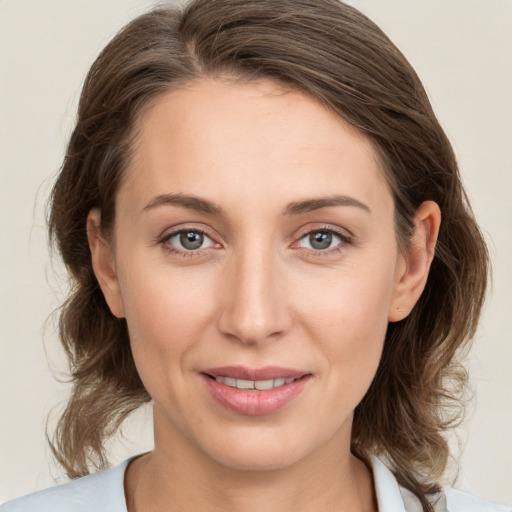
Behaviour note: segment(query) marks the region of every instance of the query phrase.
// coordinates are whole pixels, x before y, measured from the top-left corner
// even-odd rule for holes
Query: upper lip
[[[293,378],[297,379],[309,374],[308,372],[289,368],[274,366],[267,366],[259,368],[250,368],[242,366],[224,366],[201,370],[201,373],[214,377],[229,377],[237,379],[252,380],[252,381],[267,380],[281,378]]]

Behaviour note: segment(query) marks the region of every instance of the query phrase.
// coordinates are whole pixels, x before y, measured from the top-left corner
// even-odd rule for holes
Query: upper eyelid
[[[211,248],[212,247],[201,248],[189,250],[175,245],[176,244],[171,243],[171,239],[183,232],[192,231],[198,232],[206,236],[211,241],[213,246],[217,245],[219,243],[205,230],[196,228],[184,227],[176,229],[166,230],[156,239],[155,244],[160,246],[170,252],[174,252],[179,254],[192,256],[193,255],[197,255]]]
[[[215,238],[207,228],[194,226],[189,226],[185,225],[181,227],[178,226],[166,229],[162,231],[161,235],[158,236],[158,240],[160,241],[168,239],[180,233],[189,231],[194,232],[198,232],[205,235],[214,240]]]
[[[327,225],[322,225],[304,230],[301,235],[296,237],[291,247],[304,254],[313,254],[316,256],[329,257],[344,250],[348,246],[358,245],[354,241],[352,233],[347,230],[337,226]],[[340,238],[340,242],[333,247],[321,250],[312,248],[304,248],[297,245],[306,237],[312,233],[319,232],[323,232],[330,232]]]
[[[314,232],[318,232],[322,231],[331,232],[345,239],[352,239],[354,235],[348,229],[328,224],[321,224],[314,227],[305,228],[298,231],[300,234],[296,238],[301,239],[309,234]]]
[[[165,232],[157,241],[157,245],[159,245],[165,250],[170,253],[174,253],[183,257],[192,257],[199,256],[219,243],[203,229],[182,227],[184,228],[180,228]],[[183,232],[197,232],[207,237],[212,243],[212,245],[195,249],[188,249],[180,247],[170,243],[171,239]]]
[[[333,234],[337,236],[342,239],[349,239],[350,237],[342,232],[337,230],[331,229],[320,228],[318,229],[313,229],[306,232],[301,236],[300,235],[299,240],[301,240],[307,236],[312,234],[313,233],[320,233],[324,232]]]
[[[174,231],[172,231],[168,233],[163,236],[163,239],[166,240],[170,239],[180,234],[186,232],[195,232],[205,236],[213,241],[214,241],[213,237],[209,235],[206,231],[199,229],[190,229],[184,228],[186,229],[181,229]]]

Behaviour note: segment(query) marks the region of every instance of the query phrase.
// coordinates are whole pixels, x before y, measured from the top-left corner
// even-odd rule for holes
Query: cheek
[[[323,276],[315,275],[308,284],[303,283],[303,288],[309,292],[297,294],[301,302],[300,306],[312,327],[325,330],[346,339],[359,339],[364,333],[369,334],[373,332],[381,334],[386,329],[388,312],[394,285],[394,266],[392,262],[387,265],[361,265],[357,268],[348,266]]]
[[[331,372],[333,386],[342,386],[345,391],[353,389],[354,393],[344,393],[345,397],[355,400],[354,407],[366,391],[377,369],[381,356],[388,323],[388,311],[394,283],[394,265],[369,265],[359,272],[353,268],[341,271],[324,282],[320,282],[314,287],[315,293],[309,294],[300,307],[304,312],[304,324],[308,337],[316,342],[325,364]]]
[[[136,365],[140,375],[149,392],[153,396],[151,387],[167,381],[171,375],[179,380],[183,360],[193,351],[200,342],[205,326],[213,316],[212,301],[207,292],[208,285],[205,281],[205,276],[196,275],[194,280],[182,272],[158,267],[148,270],[146,265],[143,271],[138,265],[125,266],[120,276],[121,289],[132,349]]]

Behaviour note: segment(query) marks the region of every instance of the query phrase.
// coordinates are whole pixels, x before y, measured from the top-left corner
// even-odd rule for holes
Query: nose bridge
[[[231,335],[243,342],[249,344],[259,343],[284,332],[289,327],[289,319],[283,286],[284,277],[280,271],[280,262],[278,256],[267,238],[266,243],[255,243],[254,239],[235,250],[226,269],[226,286],[223,292],[224,296],[219,326],[224,333]]]

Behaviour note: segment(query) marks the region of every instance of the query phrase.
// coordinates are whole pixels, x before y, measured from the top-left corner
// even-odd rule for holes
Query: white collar
[[[388,467],[378,458],[371,453],[370,458],[379,512],[423,512],[423,508],[418,498],[409,490],[399,485],[395,477]],[[452,504],[455,508],[448,507],[447,496],[444,491],[432,497],[432,504],[434,512],[447,512],[459,510],[457,504],[461,500],[452,494]],[[473,504],[475,499],[468,495],[464,495],[467,499],[471,499]],[[494,509],[484,507],[481,512],[488,510],[490,511]],[[457,495],[461,496],[464,494],[454,490]],[[482,501],[481,505],[486,505]],[[461,510],[467,510],[463,508]]]
[[[397,480],[392,473],[384,464],[380,459],[373,455],[370,455],[370,461],[372,468],[373,477],[379,512],[410,512],[405,509],[404,501]]]

